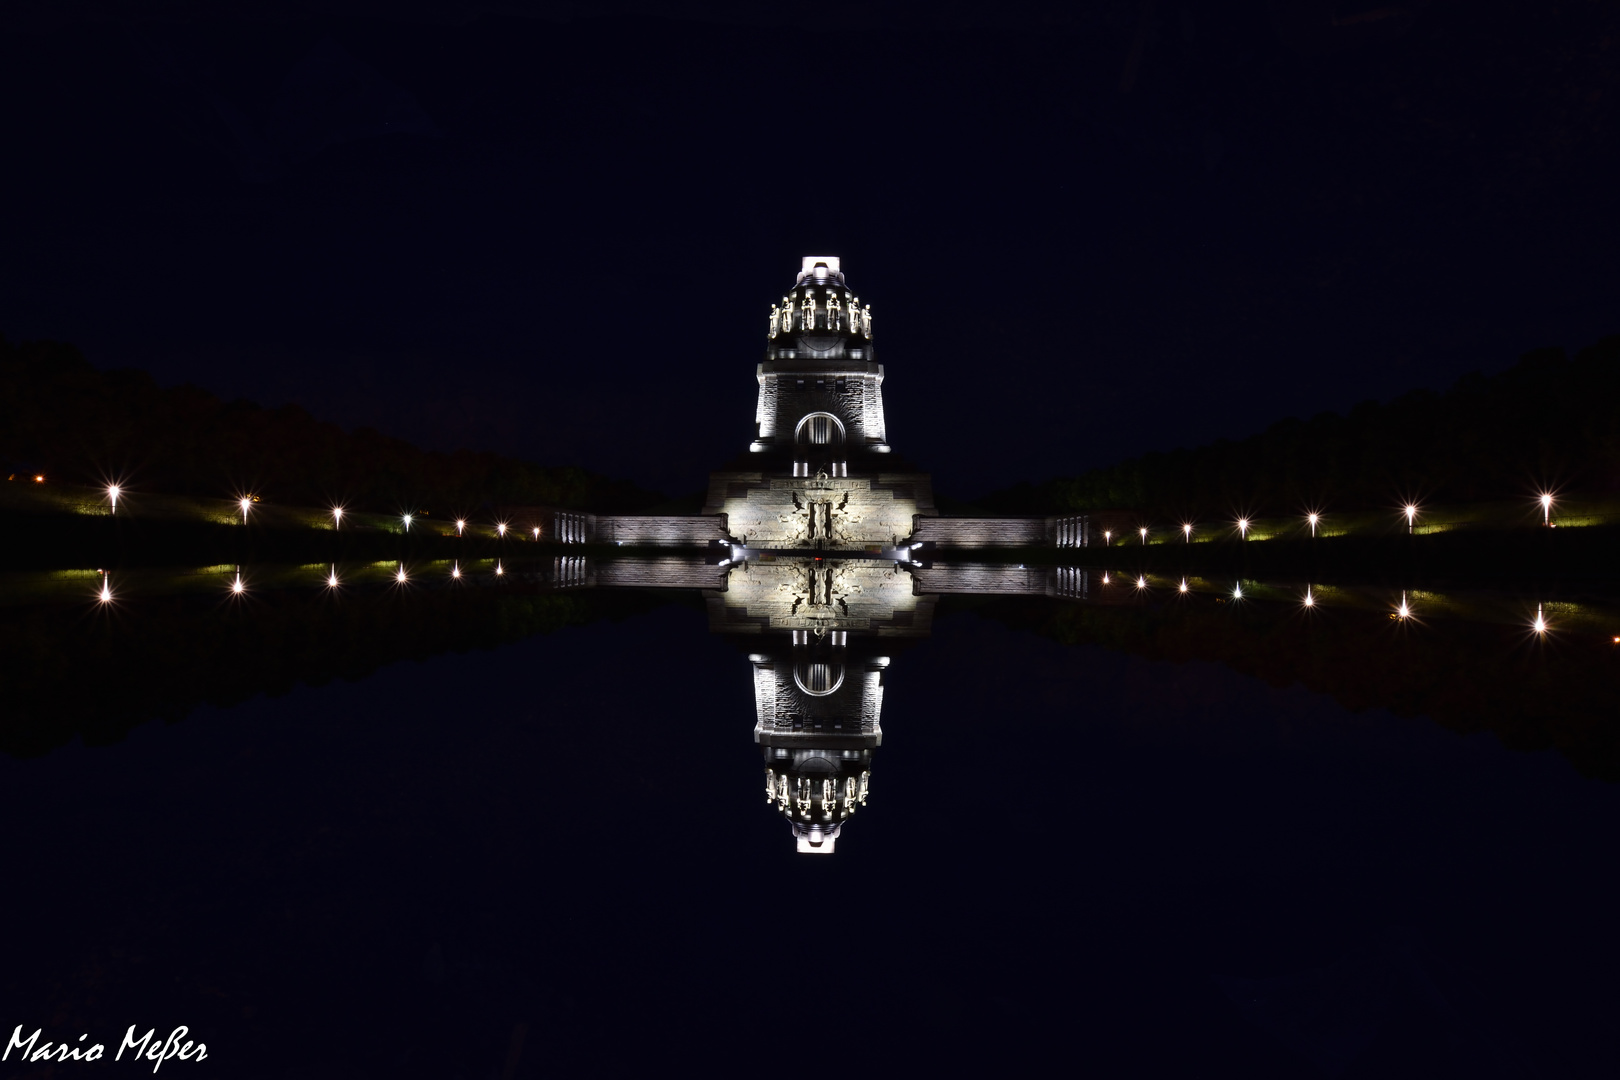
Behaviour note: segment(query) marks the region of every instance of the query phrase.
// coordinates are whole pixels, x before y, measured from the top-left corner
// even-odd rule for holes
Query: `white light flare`
[[[1102,578],[1102,584],[1105,585],[1109,584],[1109,575],[1105,572]]]
[[[507,530],[507,523],[503,522],[499,522],[496,526],[496,531],[499,536],[504,537]]]
[[[113,595],[110,589],[110,576],[103,571],[103,584],[97,595],[100,603],[110,603],[113,599]]]
[[[1310,585],[1307,585],[1307,590],[1302,602],[1304,607],[1309,608],[1314,607],[1315,601]]]
[[[452,575],[451,575],[453,579],[458,579],[461,577],[461,573],[459,569],[459,562],[458,560],[453,564]]]
[[[1538,604],[1537,616],[1532,625],[1534,632],[1539,635],[1545,635],[1549,629],[1544,617],[1542,605]]]
[[[1313,512],[1307,515],[1307,520],[1311,530],[1311,534],[1314,539],[1317,528],[1320,518],[1318,514]]]
[[[1189,586],[1187,581],[1184,577],[1179,586],[1179,593],[1185,594],[1189,592]]]
[[[1145,590],[1147,587],[1147,582],[1145,576],[1139,576],[1136,582],[1136,587],[1140,590]]]
[[[1418,509],[1415,504],[1407,503],[1403,509],[1403,513],[1407,520],[1409,535],[1413,530],[1413,526],[1416,514]]]
[[[402,564],[400,564],[395,577],[396,583],[403,584],[407,582],[408,578]]]
[[[1111,531],[1105,529],[1104,533],[1105,541],[1105,547],[1111,542]]]
[[[1250,526],[1250,521],[1246,518],[1240,518],[1236,523],[1242,537],[1245,539]]]
[[[238,570],[230,587],[232,594],[237,595],[242,595],[245,591],[245,585],[242,578],[241,572]]]
[[[466,521],[463,519],[457,519],[455,523],[458,537],[462,535],[466,525]]]
[[[1193,528],[1192,523],[1183,523],[1182,530],[1184,534],[1184,542],[1190,542],[1190,535]]]
[[[333,564],[326,582],[327,587],[331,589],[336,589],[339,585],[339,579],[335,569],[335,564]]]
[[[1148,533],[1148,529],[1142,526],[1139,530],[1142,542],[1145,545]]]
[[[1240,600],[1244,597],[1243,596],[1240,583],[1235,585],[1233,592],[1233,599]]]
[[[1550,508],[1553,503],[1553,497],[1551,493],[1542,493],[1538,498],[1544,513],[1544,525],[1550,525]]]
[[[334,522],[334,530],[340,527],[344,509],[340,506],[334,506],[332,509],[332,515]]]
[[[252,501],[250,497],[244,497],[239,500],[239,506],[241,511],[244,525],[246,524],[249,510],[250,510]]]
[[[415,517],[411,514],[408,513],[401,516],[404,528],[407,533]]]
[[[107,493],[110,501],[112,513],[116,513],[117,502],[121,491],[120,486],[116,484],[110,484],[107,489]]]
[[[533,539],[537,541],[540,537],[541,529],[537,526],[532,529]]]
[[[495,575],[500,576],[505,573],[500,560],[497,560],[497,565],[495,569]]]

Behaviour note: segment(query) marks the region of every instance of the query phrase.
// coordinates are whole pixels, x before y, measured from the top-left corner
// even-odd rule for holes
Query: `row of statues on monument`
[[[769,338],[774,339],[780,333],[820,329],[862,334],[867,339],[872,338],[872,316],[869,303],[862,310],[858,297],[850,297],[847,317],[837,296],[830,294],[825,307],[819,306],[814,295],[807,295],[796,312],[790,297],[784,296],[781,306],[773,304],[770,313]],[[825,313],[818,320],[818,310]]]

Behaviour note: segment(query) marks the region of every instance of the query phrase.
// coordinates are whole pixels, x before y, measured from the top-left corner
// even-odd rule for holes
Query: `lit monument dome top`
[[[804,256],[794,288],[780,302],[771,306],[768,338],[775,339],[780,334],[801,333],[843,335],[868,340],[872,337],[872,316],[869,304],[862,307],[858,298],[848,289],[838,256]]]
[[[803,257],[800,271],[796,284],[802,284],[808,277],[818,284],[835,280],[837,284],[842,285],[846,282],[840,270],[840,259],[836,256],[812,256]]]

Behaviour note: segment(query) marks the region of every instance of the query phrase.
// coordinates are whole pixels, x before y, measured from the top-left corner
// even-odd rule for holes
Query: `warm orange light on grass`
[[[41,474],[42,475],[35,475],[33,479],[37,483],[42,483],[45,481],[45,477]]]

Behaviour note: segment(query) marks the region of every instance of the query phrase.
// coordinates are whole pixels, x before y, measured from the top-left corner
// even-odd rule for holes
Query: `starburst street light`
[[[1544,525],[1550,525],[1550,508],[1553,502],[1553,497],[1551,493],[1542,493],[1538,498],[1544,513]]]
[[[1189,586],[1187,581],[1184,577],[1179,586],[1179,592],[1184,594],[1189,591]]]
[[[110,588],[110,575],[107,575],[105,571],[101,571],[103,578],[103,583],[101,588],[97,595],[98,599],[101,603],[110,603],[113,598]]]
[[[251,497],[244,497],[239,500],[239,505],[242,515],[244,524],[246,524],[248,513],[251,507],[252,501]]]
[[[1411,613],[1408,605],[1406,592],[1403,589],[1401,602],[1397,610],[1397,615],[1399,619],[1404,620],[1410,617]]]
[[[1532,625],[1532,629],[1536,634],[1541,635],[1546,634],[1548,627],[1543,615],[1542,605],[1538,603],[1537,615]]]
[[[1142,527],[1138,530],[1144,545],[1145,545],[1148,532],[1147,527]]]
[[[496,530],[499,536],[504,537],[507,530],[507,523],[503,522],[499,522],[496,526]]]
[[[1313,607],[1315,602],[1310,585],[1307,586],[1307,591],[1303,599],[1303,605],[1307,608]]]
[[[1184,535],[1184,542],[1190,542],[1190,535],[1193,528],[1192,523],[1184,523],[1182,527]]]
[[[1242,537],[1245,539],[1250,526],[1250,521],[1246,518],[1240,518],[1236,523]]]
[[[335,506],[331,509],[334,522],[334,530],[340,527],[344,509],[340,506]]]
[[[1307,520],[1311,530],[1311,534],[1314,539],[1318,523],[1320,519],[1319,514],[1312,512],[1307,515]]]
[[[462,536],[466,523],[464,519],[456,519],[455,524],[458,536]]]
[[[459,562],[458,560],[453,564],[452,575],[452,579],[458,579],[461,577],[461,573],[459,569]]]
[[[1403,511],[1407,521],[1409,534],[1413,532],[1413,525],[1417,511],[1415,504],[1408,503],[1404,506]]]
[[[407,575],[401,562],[395,576],[396,583],[403,584],[407,582]]]
[[[497,565],[495,569],[495,574],[498,576],[504,575],[504,571],[500,560],[497,560]]]
[[[328,577],[326,581],[327,587],[333,589],[337,588],[339,584],[339,580],[335,570],[335,564],[333,564]]]
[[[1104,533],[1105,543],[1105,547],[1109,544],[1111,540],[1111,531],[1105,529]]]
[[[108,485],[107,492],[111,506],[111,512],[116,513],[117,502],[121,489],[116,483]]]
[[[1237,600],[1241,600],[1242,596],[1241,583],[1235,585],[1233,593],[1233,598]]]
[[[239,568],[230,587],[230,591],[235,595],[239,595],[245,593],[245,587]]]
[[[1139,576],[1136,582],[1136,587],[1140,590],[1147,589],[1147,582],[1145,576]]]
[[[407,513],[402,515],[402,520],[405,532],[408,532],[414,518],[413,514]]]
[[[538,540],[540,536],[540,528],[537,526],[532,529],[532,531],[534,540]]]

